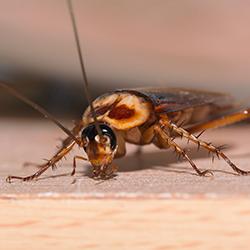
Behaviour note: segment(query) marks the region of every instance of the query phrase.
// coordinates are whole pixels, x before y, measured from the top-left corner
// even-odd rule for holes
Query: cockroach
[[[70,130],[64,126],[43,108],[30,100],[5,83],[0,83],[0,87],[6,90],[45,116],[63,130],[69,136],[63,141],[62,145],[50,160],[43,164],[39,165],[39,170],[33,174],[25,177],[15,176],[8,176],[6,180],[9,182],[14,179],[19,179],[25,181],[30,181],[36,179],[49,168],[54,168],[59,161],[70,152],[76,144],[85,150],[86,156],[74,156],[73,161],[73,169],[71,175],[75,174],[77,160],[89,161],[93,168],[93,177],[97,179],[107,179],[114,175],[116,168],[113,164],[114,158],[123,157],[126,153],[126,142],[138,145],[146,145],[152,143],[161,149],[165,149],[172,148],[180,156],[187,160],[199,176],[209,176],[213,174],[210,170],[200,170],[180,145],[174,140],[179,137],[182,137],[222,159],[236,172],[240,175],[249,175],[250,171],[246,171],[239,168],[223,153],[221,148],[200,139],[200,135],[207,129],[228,125],[250,118],[250,108],[242,109],[238,106],[231,96],[225,94],[195,90],[172,88],[159,88],[123,89],[110,92],[99,97],[92,102],[88,88],[88,82],[83,60],[81,50],[72,4],[70,0],[68,0],[68,4],[76,42],[80,63],[82,71],[86,95],[89,103],[89,106],[84,113],[81,120]]]

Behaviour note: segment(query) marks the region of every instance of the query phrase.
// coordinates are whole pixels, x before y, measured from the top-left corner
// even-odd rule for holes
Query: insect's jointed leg
[[[174,124],[170,122],[161,120],[161,124],[163,128],[168,129],[171,131],[175,132],[177,134],[182,137],[184,137],[190,141],[191,141],[197,144],[199,146],[197,147],[202,147],[213,153],[217,155],[218,159],[220,157],[224,159],[231,168],[236,172],[241,175],[249,175],[250,173],[250,171],[245,171],[239,168],[222,152],[220,147],[217,147],[212,144],[213,143],[208,143],[200,139],[194,135],[182,128],[177,126]]]
[[[213,175],[211,171],[208,170],[202,171],[199,169],[198,168],[195,164],[186,153],[178,144],[174,142],[173,138],[169,137],[166,132],[162,129],[160,125],[156,125],[155,127],[155,131],[167,144],[169,146],[173,148],[174,148],[175,152],[187,160],[193,168],[198,174],[198,175],[203,176],[209,176]]]
[[[19,179],[25,181],[30,181],[37,178],[48,169],[51,167],[53,168],[55,167],[57,162],[61,160],[67,154],[68,154],[77,142],[72,139],[71,137],[67,137],[67,138],[63,140],[61,148],[59,148],[56,154],[49,160],[44,164],[37,164],[29,163],[26,165],[35,165],[40,168],[39,169],[39,170],[33,174],[29,176],[24,177],[16,176],[8,176],[6,179],[7,182],[11,182],[12,179]],[[83,125],[81,121],[80,121],[76,123],[73,129],[71,131],[73,135],[77,136],[77,135],[83,127]]]
[[[33,174],[29,176],[24,177],[16,176],[8,176],[6,180],[7,182],[11,182],[12,179],[19,179],[25,181],[29,181],[37,178],[49,168],[51,167],[55,167],[55,164],[65,156],[73,147],[76,143],[75,141],[71,141],[69,144],[62,147],[48,162],[42,165],[41,166],[39,170]]]
[[[75,173],[76,167],[76,162],[77,158],[79,160],[87,161],[87,158],[80,156],[74,156],[73,161],[73,169],[71,175],[72,177]]]

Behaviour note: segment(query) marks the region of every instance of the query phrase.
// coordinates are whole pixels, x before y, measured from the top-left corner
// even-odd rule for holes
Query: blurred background
[[[186,1],[176,0],[128,0],[124,1],[110,0],[73,0],[77,22],[81,40],[86,68],[93,96],[118,88],[147,86],[182,87],[205,89],[216,91],[229,92],[240,99],[250,98],[250,31],[249,27],[250,19],[250,1],[212,0],[203,1],[191,0]],[[0,0],[0,79],[10,82],[10,84],[57,116],[63,116],[73,118],[79,117],[85,108],[86,102],[84,95],[80,67],[66,1],[58,0]],[[5,93],[0,88],[0,116],[7,116],[17,115],[22,117],[37,114],[29,108]]]

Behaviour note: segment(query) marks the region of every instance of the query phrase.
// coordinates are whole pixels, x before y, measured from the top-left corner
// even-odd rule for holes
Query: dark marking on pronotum
[[[119,120],[131,118],[135,114],[135,110],[134,109],[130,109],[127,105],[123,104],[117,107],[114,107],[110,112],[108,116],[110,117],[108,118]]]

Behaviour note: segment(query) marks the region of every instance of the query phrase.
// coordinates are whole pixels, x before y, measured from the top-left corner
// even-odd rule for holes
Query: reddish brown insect
[[[221,151],[221,149],[203,141],[192,133],[202,131],[208,128],[230,124],[245,119],[250,118],[250,109],[237,112],[232,112],[235,106],[231,97],[227,95],[202,91],[182,89],[169,89],[165,88],[151,89],[118,90],[100,97],[94,101],[94,106],[98,121],[102,122],[103,126],[107,126],[117,135],[110,138],[111,142],[117,140],[117,147],[113,146],[113,150],[107,149],[111,153],[102,152],[102,147],[94,140],[90,139],[86,151],[90,161],[94,168],[94,173],[103,177],[107,176],[106,172],[114,157],[120,157],[126,155],[125,142],[141,145],[153,143],[158,147],[167,149],[172,147],[176,152],[184,157],[191,165],[200,176],[212,173],[208,171],[200,171],[193,162],[179,145],[175,143],[174,139],[179,136],[184,137],[189,140],[204,148],[222,158],[239,174],[245,175],[250,173],[242,170],[235,166]],[[92,125],[93,121],[93,116],[88,108],[83,115],[82,128],[92,126],[94,135],[98,134]],[[84,129],[81,137],[89,137],[84,133],[89,129]],[[94,151],[97,151],[99,157],[97,161]],[[113,172],[111,167],[110,173]]]
[[[207,129],[226,125],[250,118],[250,109],[234,112],[234,103],[230,96],[222,94],[194,90],[176,89],[160,89],[118,90],[104,95],[96,99],[93,104],[98,122],[102,135],[100,136],[94,124],[94,117],[90,107],[86,110],[80,122],[70,131],[63,129],[70,136],[65,139],[61,148],[48,162],[40,166],[40,168],[35,174],[26,177],[10,176],[6,180],[19,179],[28,181],[38,177],[49,168],[55,166],[57,162],[63,158],[76,144],[84,148],[88,158],[81,156],[74,156],[72,176],[75,172],[76,164],[77,159],[89,161],[93,167],[93,175],[97,178],[106,178],[111,177],[115,170],[112,164],[114,158],[126,155],[125,143],[127,142],[139,145],[144,145],[153,143],[160,148],[172,148],[189,162],[198,175],[202,176],[213,173],[207,170],[202,171],[197,167],[187,154],[174,140],[177,137],[181,136],[204,148],[222,158],[231,166],[233,170],[242,175],[248,175],[250,172],[242,170],[235,165],[219,148],[210,143],[203,141],[193,134],[195,132],[201,132]],[[0,86],[7,87],[1,83]]]
[[[4,88],[12,94],[37,110],[61,128],[68,136],[63,142],[62,146],[48,162],[39,166],[39,170],[32,175],[26,177],[14,176],[7,177],[7,181],[14,179],[20,179],[24,181],[29,181],[37,178],[44,172],[51,167],[53,168],[76,144],[85,150],[87,157],[79,156],[74,156],[72,176],[75,174],[76,164],[76,160],[85,160],[90,162],[93,167],[93,177],[103,179],[111,177],[116,170],[112,163],[114,158],[121,157],[126,154],[125,142],[127,142],[139,145],[144,145],[152,143],[161,149],[173,148],[177,153],[188,161],[200,177],[213,174],[209,170],[201,171],[195,164],[185,151],[175,142],[175,138],[179,137],[183,137],[192,142],[225,160],[230,167],[236,172],[241,175],[249,175],[250,171],[245,171],[239,168],[222,152],[220,147],[217,147],[198,138],[204,130],[230,124],[250,118],[250,109],[237,110],[237,106],[234,101],[230,96],[223,94],[196,90],[163,88],[117,90],[106,94],[98,98],[92,103],[88,93],[88,87],[86,74],[83,62],[73,12],[70,4],[71,14],[83,75],[86,84],[87,96],[90,106],[84,113],[82,118],[71,131],[66,128],[45,110],[8,86],[4,83],[0,83],[0,87]],[[197,136],[193,134],[198,132],[202,132]]]

